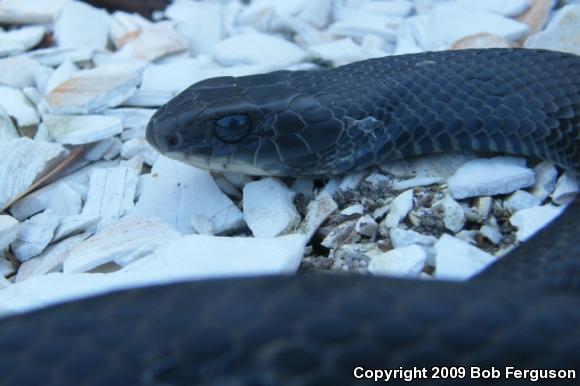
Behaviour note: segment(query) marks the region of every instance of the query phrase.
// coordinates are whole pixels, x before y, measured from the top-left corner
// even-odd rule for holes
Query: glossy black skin
[[[210,79],[193,85],[160,109],[153,117],[147,131],[147,138],[162,153],[204,169],[227,170],[256,175],[301,176],[327,176],[354,172],[389,160],[445,151],[489,151],[528,156],[551,160],[568,169],[575,170],[580,166],[578,133],[580,101],[580,59],[576,55],[541,50],[490,49],[438,52],[372,59],[332,69],[306,72],[281,71],[268,74]],[[236,116],[239,125],[230,125],[227,141],[220,137],[217,123],[231,118]]]

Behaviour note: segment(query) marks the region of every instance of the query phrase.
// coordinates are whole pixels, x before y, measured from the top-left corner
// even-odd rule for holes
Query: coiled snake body
[[[315,276],[215,280],[138,289],[71,303],[9,318],[0,323],[0,385],[333,385],[374,382],[355,378],[354,369],[399,369],[426,368],[428,376],[433,376],[431,366],[465,366],[467,374],[445,383],[474,385],[469,366],[500,369],[503,375],[495,382],[511,384],[518,379],[503,377],[506,365],[522,369],[574,369],[580,378],[580,267],[578,235],[580,204],[576,201],[552,224],[468,283],[432,283],[371,277]],[[146,132],[149,141],[162,153],[206,169],[235,171],[258,175],[322,177],[356,171],[390,159],[451,150],[492,151],[551,160],[574,173],[580,172],[580,58],[574,55],[540,50],[492,49],[429,53],[374,59],[328,70],[308,72],[284,71],[261,75],[210,79],[191,86],[155,113]]]

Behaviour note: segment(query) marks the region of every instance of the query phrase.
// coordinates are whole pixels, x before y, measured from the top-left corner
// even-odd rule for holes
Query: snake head
[[[153,116],[148,124],[146,136],[150,144],[161,153],[171,158],[177,159],[203,169],[222,171],[234,171],[257,175],[286,173],[280,163],[278,146],[275,142],[274,123],[276,114],[286,108],[287,100],[283,96],[291,93],[287,76],[280,72],[271,74],[240,77],[223,77],[204,80],[191,86],[159,109]]]
[[[352,124],[346,119],[347,109],[336,105],[342,96],[322,91],[310,75],[303,72],[278,71],[273,73],[240,77],[224,77],[205,80],[191,86],[158,110],[153,116],[147,128],[147,139],[158,151],[167,156],[206,170],[231,171],[255,175],[296,176],[326,176],[332,174],[339,174],[351,169],[358,160],[353,154],[354,148],[361,137],[356,129],[360,122],[354,119]]]

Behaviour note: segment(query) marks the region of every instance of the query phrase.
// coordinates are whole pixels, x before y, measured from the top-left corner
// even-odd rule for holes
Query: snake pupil
[[[179,143],[179,138],[175,135],[170,135],[167,140],[167,144],[171,147],[174,147],[178,145]]]
[[[221,117],[216,122],[216,134],[218,138],[224,142],[230,143],[239,141],[246,137],[250,128],[250,120],[248,116],[240,114]]]

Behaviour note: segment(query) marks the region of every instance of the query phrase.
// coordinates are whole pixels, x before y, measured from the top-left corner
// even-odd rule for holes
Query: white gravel
[[[333,0],[253,0],[248,6],[236,0],[208,1],[177,0],[152,20],[124,12],[109,13],[77,0],[2,0],[0,7],[0,187],[0,274],[0,312],[18,311],[116,288],[194,278],[206,278],[238,275],[296,273],[302,260],[302,270],[338,270],[385,275],[462,280],[471,277],[519,241],[524,240],[558,215],[578,191],[578,182],[551,163],[499,156],[493,158],[461,153],[439,154],[391,162],[374,169],[326,180],[257,178],[231,173],[211,174],[157,154],[145,140],[146,125],[156,109],[192,83],[216,76],[239,76],[285,69],[307,70],[388,55],[463,47],[524,45],[579,53],[577,22],[580,4],[568,5],[552,15],[553,4],[546,4],[544,13],[529,15],[529,1]],[[23,262],[18,272],[7,257],[11,253]],[[41,179],[58,167],[64,169],[46,183]],[[546,30],[528,38],[530,32],[541,30],[548,20]],[[28,192],[40,179],[41,188]]]

